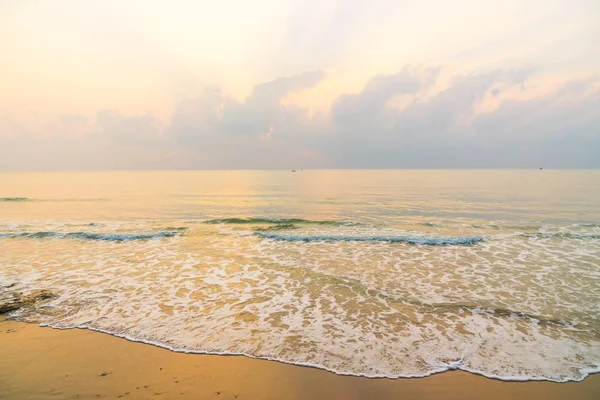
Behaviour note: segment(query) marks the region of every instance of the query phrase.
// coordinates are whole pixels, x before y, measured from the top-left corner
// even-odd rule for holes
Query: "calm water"
[[[323,368],[343,374],[389,377],[421,376],[450,369],[461,369],[503,379],[579,380],[600,369],[600,171],[320,171],[259,171],[44,173],[0,173],[0,286],[7,290],[49,289],[59,296],[38,309],[11,313],[11,317],[60,328],[85,327],[185,352],[240,354]]]

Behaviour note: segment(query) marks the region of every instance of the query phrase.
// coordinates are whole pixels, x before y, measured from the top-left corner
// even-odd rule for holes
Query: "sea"
[[[0,172],[0,291],[26,294],[45,289],[56,296],[36,306],[11,312],[7,317],[58,329],[89,329],[183,353],[239,355],[323,369],[338,374],[385,378],[422,377],[450,370],[462,370],[502,380],[578,381],[600,370],[600,170],[309,170],[279,171]]]

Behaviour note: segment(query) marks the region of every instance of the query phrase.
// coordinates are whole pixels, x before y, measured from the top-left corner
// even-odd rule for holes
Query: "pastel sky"
[[[600,1],[596,0],[476,0],[342,0],[168,1],[0,0],[0,171],[37,170],[156,169],[411,168],[600,168]]]

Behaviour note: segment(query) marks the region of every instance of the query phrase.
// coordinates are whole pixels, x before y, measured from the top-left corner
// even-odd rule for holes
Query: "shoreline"
[[[484,397],[488,400],[503,399],[597,399],[600,395],[600,374],[593,374],[578,382],[559,383],[547,381],[505,381],[459,370],[452,370],[424,377],[404,378],[374,378],[337,374],[317,367],[297,365],[239,355],[217,355],[177,352],[158,346],[88,329],[71,329],[63,330],[0,318],[0,399],[34,398],[39,399],[87,399],[110,398],[143,399],[151,398],[205,399],[364,399],[479,399]]]
[[[423,375],[395,376],[371,375],[361,374],[345,373],[330,369],[323,366],[299,362],[289,362],[281,359],[256,356],[251,354],[243,353],[219,352],[206,352],[174,348],[155,342],[139,339],[132,338],[126,335],[117,334],[105,330],[87,327],[61,328],[53,326],[49,324],[41,324],[9,320],[15,322],[29,324],[33,324],[39,327],[62,331],[79,330],[92,332],[110,336],[130,342],[147,345],[175,353],[204,356],[239,357],[244,357],[255,360],[265,361],[306,368],[311,368],[331,373],[340,376],[352,377],[370,379],[389,379],[393,380],[402,379],[421,379],[440,374],[452,371],[458,371],[488,379],[506,382],[539,382],[558,383],[581,382],[593,375],[600,374],[600,368],[587,373],[584,378],[577,380],[569,380],[559,381],[546,378],[504,378],[493,375],[487,375],[483,373],[469,370],[458,367],[449,367],[445,369],[432,371]]]

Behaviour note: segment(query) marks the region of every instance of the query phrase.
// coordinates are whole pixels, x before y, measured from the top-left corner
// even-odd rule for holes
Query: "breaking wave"
[[[34,199],[25,197],[0,197],[0,202],[102,202],[109,200],[105,198],[38,198]]]
[[[344,236],[322,235],[310,235],[312,236],[278,234],[262,232],[256,232],[256,235],[266,239],[271,239],[285,241],[310,242],[323,241],[367,242],[380,242],[405,243],[419,245],[472,245],[485,239],[480,236],[452,237],[448,236],[429,237],[409,236]]]
[[[550,238],[573,239],[577,240],[594,239],[600,239],[600,234],[589,233],[589,234],[576,233],[566,232],[558,232],[554,233],[546,232],[539,232],[537,233],[517,233],[516,236],[531,238],[537,238],[546,239]]]
[[[311,220],[295,218],[241,218],[233,217],[235,218],[212,219],[203,222],[207,224],[306,224],[319,225],[342,226],[350,226],[359,225],[358,223],[341,221],[327,220]]]
[[[104,233],[82,232],[70,232],[66,233],[62,232],[44,231],[39,232],[26,232],[4,233],[0,233],[0,238],[25,238],[36,239],[49,238],[64,239],[62,238],[71,239],[96,240],[105,241],[123,242],[138,240],[145,240],[176,236],[177,232],[168,231],[153,233],[142,234],[124,233]]]

